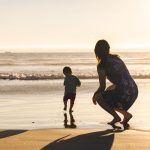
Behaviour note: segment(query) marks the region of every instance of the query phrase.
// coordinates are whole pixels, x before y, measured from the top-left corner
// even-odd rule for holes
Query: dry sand
[[[99,129],[40,129],[38,130],[1,130],[0,133],[0,150],[111,150],[150,150],[150,132],[148,131],[137,131],[133,130],[119,131],[113,132],[113,131],[109,129],[109,130],[102,131]]]

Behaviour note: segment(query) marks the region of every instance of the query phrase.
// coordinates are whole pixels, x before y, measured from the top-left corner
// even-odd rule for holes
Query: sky
[[[18,48],[49,48],[53,49],[57,48],[62,49],[68,48],[81,49],[91,49],[95,46],[96,42],[100,39],[105,39],[109,42],[111,47],[117,50],[129,49],[136,50],[143,49],[149,51],[150,47],[150,1],[148,0],[0,0],[0,49],[7,48],[13,49]]]

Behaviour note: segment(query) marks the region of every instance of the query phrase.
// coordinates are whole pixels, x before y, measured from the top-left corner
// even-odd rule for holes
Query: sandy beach
[[[70,123],[70,117],[71,117],[69,113],[63,111],[63,103],[62,101],[64,89],[63,88],[63,80],[29,81],[9,81],[5,80],[1,81],[0,90],[0,123],[0,129],[4,129],[9,130],[9,129],[20,130],[43,129],[44,128],[64,128],[64,121],[67,116],[68,123]],[[89,80],[82,80],[82,87],[78,88],[76,101],[75,102],[74,111],[72,114],[74,118],[77,128],[100,128],[104,130],[107,129],[112,129],[106,123],[112,119],[112,117],[97,105],[93,105],[92,100],[92,96],[94,92],[98,86],[98,79],[93,80],[87,79]],[[135,129],[139,129],[150,130],[150,121],[149,116],[150,112],[149,107],[149,93],[150,79],[140,79],[136,81],[139,88],[139,94],[138,98],[134,104],[129,111],[133,114],[133,118],[130,122],[131,127]]]
[[[70,125],[71,117],[68,113],[62,111],[63,106],[62,101],[63,91],[62,80],[30,82],[16,81],[1,81],[0,89],[2,94],[0,96],[1,101],[0,102],[1,109],[0,110],[0,149],[5,150],[84,150],[82,149],[91,150],[100,150],[98,149],[107,150],[150,150],[150,121],[148,117],[149,113],[148,101],[149,93],[148,88],[149,90],[150,81],[146,79],[144,80],[136,80],[140,91],[138,99],[130,110],[134,116],[130,123],[131,128],[128,130],[113,130],[113,128],[106,123],[112,118],[98,106],[94,106],[91,101],[91,97],[98,84],[97,80],[82,80],[82,87],[78,90],[78,94],[74,109],[73,116],[75,120],[76,129],[64,128],[64,120],[67,119],[67,124]]]
[[[45,129],[41,130],[28,130],[30,131],[24,130],[1,130],[0,133],[0,149],[5,150],[84,150],[82,149],[91,150],[121,150],[119,149],[126,150],[149,150],[150,148],[150,132],[138,131],[133,130],[119,131],[108,130],[92,129]]]
[[[0,150],[150,150],[150,47],[150,0],[128,0],[124,1],[114,0],[58,0],[0,0],[0,103]],[[99,88],[100,92],[106,89],[114,83],[116,90],[106,93],[103,97],[109,106],[121,109],[128,110],[127,116],[123,111],[118,111],[120,118],[114,113],[102,101],[97,103],[93,99],[93,95]],[[73,109],[69,99],[66,107],[64,93],[73,96],[72,93],[76,94]],[[81,86],[76,88],[75,77],[68,77],[72,74],[79,78],[81,82]],[[64,71],[64,67],[70,67],[72,71]],[[131,76],[137,84],[138,90],[132,80]],[[117,122],[111,126],[116,119]],[[132,101],[134,103],[131,107]],[[138,98],[134,101],[135,97]]]

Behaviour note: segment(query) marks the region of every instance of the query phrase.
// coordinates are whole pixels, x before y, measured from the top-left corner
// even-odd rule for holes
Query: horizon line
[[[0,53],[11,52],[36,52],[34,53],[39,52],[71,52],[69,51],[74,52],[92,52],[94,50],[95,46],[91,47],[93,46],[83,45],[63,45],[57,46],[59,45],[51,46],[44,46],[40,45],[24,46],[23,45],[21,46],[17,45],[19,46],[0,46]],[[146,47],[139,45],[141,46],[119,46],[115,45],[117,46],[111,46],[110,51],[113,52],[150,52],[150,47]]]

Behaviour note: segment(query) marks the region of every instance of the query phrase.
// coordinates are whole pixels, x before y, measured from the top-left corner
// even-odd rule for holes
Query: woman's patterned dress
[[[116,87],[114,90],[106,90],[102,92],[102,95],[105,101],[110,107],[115,108],[127,110],[129,109],[136,99],[138,95],[138,89],[136,84],[130,74],[126,66],[122,60],[117,56],[113,55],[108,55],[108,56],[104,63],[101,63],[97,65],[98,73],[101,69],[106,72],[105,73],[108,80],[113,83]]]

